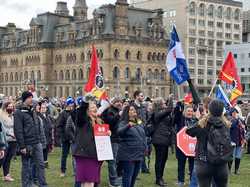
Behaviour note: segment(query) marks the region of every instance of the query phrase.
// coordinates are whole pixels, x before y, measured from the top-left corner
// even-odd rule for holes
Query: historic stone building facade
[[[38,92],[42,90],[46,90],[48,95],[57,97],[81,94],[83,85],[87,82],[90,66],[91,49],[92,43],[96,46],[104,75],[106,86],[110,96],[118,95],[123,96],[126,92],[131,93],[138,89],[143,90],[147,96],[167,96],[170,89],[168,74],[166,72],[165,65],[167,42],[163,27],[161,10],[149,10],[130,7],[126,0],[119,0],[114,4],[104,5],[94,11],[92,20],[87,18],[87,6],[85,0],[76,0],[74,7],[74,16],[69,15],[69,11],[65,2],[58,2],[57,7],[54,13],[47,12],[39,15],[31,20],[29,30],[24,30],[16,28],[15,24],[10,23],[5,27],[0,27],[0,93],[7,95],[16,95],[24,89],[27,81],[35,81]]]

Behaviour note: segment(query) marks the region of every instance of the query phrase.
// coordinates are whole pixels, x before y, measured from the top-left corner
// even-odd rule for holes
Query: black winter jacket
[[[117,160],[120,161],[139,161],[143,160],[146,148],[146,137],[144,129],[144,125],[142,124],[131,127],[130,127],[128,123],[121,121],[118,128],[118,133],[120,137],[119,150],[118,148]]]
[[[46,139],[46,145],[52,145],[53,143],[53,138],[52,133],[53,127],[50,117],[47,115],[44,116],[43,114],[39,113],[39,116],[41,120],[42,126],[43,127]]]
[[[117,133],[118,126],[120,121],[119,109],[116,108],[112,106],[110,107],[103,112],[101,117],[104,122],[104,123],[109,124],[110,127],[110,131],[112,132],[111,138],[111,142],[114,143],[118,143],[119,141],[119,137]]]
[[[77,109],[76,116],[76,127],[75,140],[72,150],[74,156],[78,156],[82,157],[89,158],[97,159],[97,155],[94,137],[94,134],[92,125],[91,120],[88,116],[87,113],[88,103],[82,102],[81,106]]]
[[[171,145],[174,134],[174,129],[172,115],[171,117],[172,108],[167,108],[166,110],[159,112],[154,113],[154,132],[152,138],[152,143],[156,145],[160,145],[169,146]]]
[[[20,148],[21,149],[26,148],[27,145],[34,145],[39,143],[43,143],[43,142],[45,138],[44,131],[40,123],[40,121],[36,112],[31,109],[33,108],[24,105],[24,104],[19,105],[14,113],[14,133],[18,144]]]
[[[60,135],[61,139],[64,143],[64,141],[69,141],[69,140],[65,131],[66,127],[66,125],[68,118],[70,115],[71,111],[67,110],[63,110],[59,115],[57,128]]]

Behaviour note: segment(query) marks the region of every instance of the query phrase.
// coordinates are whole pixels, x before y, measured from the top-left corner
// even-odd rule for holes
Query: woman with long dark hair
[[[120,141],[117,158],[122,171],[122,187],[134,187],[136,179],[140,170],[141,163],[144,157],[144,153],[146,149],[146,137],[142,120],[139,119],[135,107],[132,105],[130,105],[125,107],[122,114],[121,121],[118,128],[118,134],[120,137]]]

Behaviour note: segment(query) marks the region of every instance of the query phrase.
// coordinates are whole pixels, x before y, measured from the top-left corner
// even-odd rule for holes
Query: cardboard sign
[[[96,148],[98,161],[114,160],[113,159],[113,153],[112,149],[111,140],[109,134],[109,125],[107,124],[103,124],[101,125],[97,124],[95,125],[94,126],[94,132]]]

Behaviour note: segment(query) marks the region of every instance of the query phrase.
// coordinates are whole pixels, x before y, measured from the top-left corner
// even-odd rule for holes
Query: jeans
[[[198,187],[198,181],[196,172],[196,168],[194,167],[192,174],[190,183],[189,187]]]
[[[154,145],[155,149],[156,158],[155,159],[155,168],[156,180],[161,180],[163,178],[165,166],[168,158],[168,146]]]
[[[122,187],[134,187],[136,179],[139,173],[141,164],[141,161],[121,161],[122,169],[123,169],[122,180]]]
[[[194,158],[192,157],[186,157],[183,153],[183,155],[178,157],[178,182],[183,183],[184,183],[185,179],[185,171],[186,161],[188,158],[189,166],[189,171],[190,177],[192,176],[192,172],[194,167]]]
[[[228,168],[227,164],[217,165],[212,165],[208,163],[200,161],[197,161],[195,164],[196,171],[199,185],[201,187],[210,187],[212,183],[212,179],[213,179],[216,186],[221,187],[227,187],[228,185]]]
[[[70,151],[70,145],[71,145],[69,141],[63,141],[62,144],[62,148],[61,163],[61,172],[64,173],[65,173],[67,168],[66,169],[67,162],[67,158]]]
[[[109,177],[109,181],[112,186],[120,186],[122,182],[120,178],[118,177],[117,170],[117,156],[118,148],[119,144],[117,143],[112,143],[112,148],[113,152],[114,160],[112,160],[108,161],[108,167]]]
[[[2,165],[3,169],[3,175],[6,176],[9,174],[10,167],[11,161],[16,152],[16,148],[17,146],[16,142],[8,142],[8,146],[5,152],[5,156],[3,160],[2,158],[0,165]]]
[[[36,173],[38,180],[39,187],[47,187],[47,183],[45,177],[45,171],[43,155],[43,151],[42,144],[40,143],[38,144],[37,144],[30,146],[32,150],[32,152],[31,156],[23,155],[22,156],[22,187],[32,187],[33,182],[32,179],[31,162],[32,162],[32,160],[35,165],[36,169]]]

